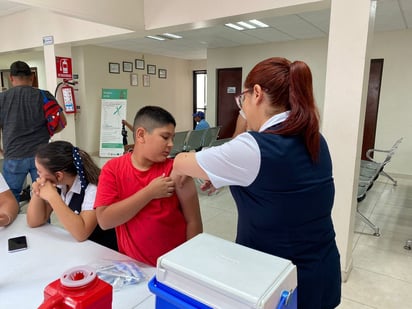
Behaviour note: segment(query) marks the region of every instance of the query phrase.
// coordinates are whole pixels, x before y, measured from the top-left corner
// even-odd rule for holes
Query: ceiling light
[[[232,23],[228,23],[224,25],[231,28],[232,28],[236,30],[244,30],[244,28]]]
[[[161,41],[167,40],[165,38],[158,36],[154,36],[150,35],[145,37],[148,38]]]
[[[170,33],[163,33],[162,36],[165,36],[169,38],[176,39],[181,39],[182,37],[182,36]]]
[[[258,20],[254,19],[253,20],[249,20],[249,22],[261,28],[263,28],[270,27],[268,25]]]
[[[238,22],[236,23],[238,24],[244,27],[244,28],[251,29],[256,29],[256,26],[249,24],[243,21]]]

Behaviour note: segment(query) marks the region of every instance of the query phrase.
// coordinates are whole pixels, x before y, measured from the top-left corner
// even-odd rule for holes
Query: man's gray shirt
[[[30,86],[16,86],[4,92],[0,93],[0,127],[2,131],[2,135],[4,155],[5,159],[19,159],[33,157],[38,145],[48,143],[50,137],[46,126],[46,122],[43,109],[43,97],[38,89]],[[54,97],[46,91],[47,97],[52,98]]]

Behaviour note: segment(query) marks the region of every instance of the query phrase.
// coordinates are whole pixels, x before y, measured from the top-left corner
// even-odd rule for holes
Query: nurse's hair
[[[244,85],[248,89],[253,89],[254,85],[258,84],[268,96],[273,106],[283,108],[290,111],[288,118],[284,121],[282,125],[272,131],[272,133],[284,135],[298,135],[302,136],[312,161],[317,161],[320,149],[319,113],[314,100],[312,81],[312,75],[310,69],[306,63],[301,61],[290,62],[289,60],[279,57],[273,57],[260,62],[251,70],[246,79]]]
[[[133,131],[134,135],[138,127],[142,127],[146,129],[150,134],[154,129],[166,126],[171,124],[176,128],[176,122],[173,116],[166,110],[158,106],[145,106],[138,111],[134,119]]]

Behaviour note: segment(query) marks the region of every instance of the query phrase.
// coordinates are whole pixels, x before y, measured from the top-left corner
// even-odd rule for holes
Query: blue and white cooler
[[[251,249],[229,241],[204,233],[196,236],[173,250],[158,258],[156,274],[149,282],[149,288],[156,296],[156,309],[192,309],[197,308],[206,309],[210,308],[233,309],[253,308],[266,309],[297,309],[297,276],[296,267],[288,260]]]

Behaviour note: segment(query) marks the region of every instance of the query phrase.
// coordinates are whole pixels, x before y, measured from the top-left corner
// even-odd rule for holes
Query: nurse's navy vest
[[[331,217],[331,211],[334,199],[334,184],[332,176],[332,165],[331,160],[326,142],[322,136],[320,140],[320,151],[318,161],[313,163],[306,148],[301,136],[284,136],[265,131],[261,133],[255,132],[249,132],[256,140],[261,153],[261,165],[255,180],[247,187],[231,186],[231,191],[238,208],[238,221],[237,242],[248,247],[290,260],[297,266],[298,288],[298,309],[334,308],[339,304],[341,297],[341,287],[340,260],[335,241],[335,234]]]
[[[335,235],[331,218],[331,211],[334,199],[334,184],[332,176],[332,165],[331,160],[326,142],[322,136],[320,140],[320,151],[317,163],[313,163],[306,148],[301,136],[286,136],[274,134],[267,132],[249,132],[257,142],[261,153],[261,166],[256,178],[248,187],[234,186],[229,187],[238,207],[238,222],[236,242],[263,252],[290,259],[295,263],[299,263],[298,259],[313,259],[312,253],[318,251],[315,255],[319,257],[319,251],[327,250],[330,245],[335,245],[334,239]]]

